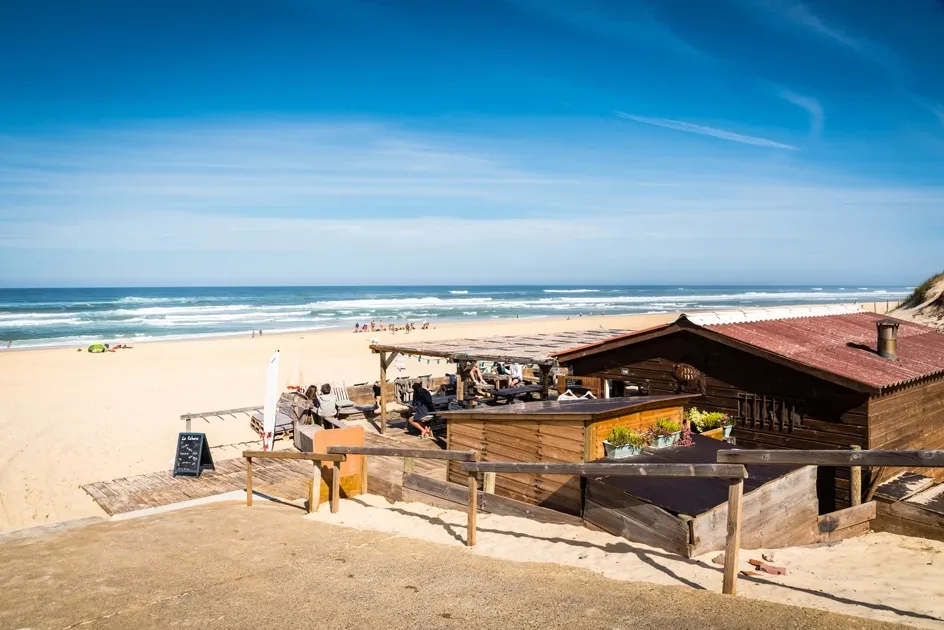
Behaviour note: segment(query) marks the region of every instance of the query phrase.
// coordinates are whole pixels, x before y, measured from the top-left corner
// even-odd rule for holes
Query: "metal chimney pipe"
[[[877,338],[877,350],[879,355],[887,360],[898,361],[897,350],[897,334],[899,326],[899,322],[890,319],[886,319],[876,322],[878,335]]]

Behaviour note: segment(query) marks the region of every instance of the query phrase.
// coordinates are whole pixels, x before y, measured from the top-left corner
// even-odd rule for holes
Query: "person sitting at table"
[[[512,363],[509,367],[509,374],[510,376],[509,387],[515,387],[523,384],[523,378],[521,365],[516,363]]]
[[[414,411],[412,417],[408,417],[406,430],[409,434],[418,435],[422,438],[433,438],[432,430],[428,425],[420,423],[423,419],[428,417],[434,411],[434,405],[431,394],[419,382],[413,383],[413,397],[411,407]]]
[[[469,373],[471,378],[473,382],[473,386],[477,388],[483,389],[493,387],[489,383],[485,381],[481,371],[478,366],[478,364],[474,364]]]
[[[320,392],[314,398],[313,403],[316,409],[316,414],[318,418],[322,420],[322,425],[326,419],[337,419],[339,415],[336,395],[332,393],[330,384],[326,383],[322,385]]]

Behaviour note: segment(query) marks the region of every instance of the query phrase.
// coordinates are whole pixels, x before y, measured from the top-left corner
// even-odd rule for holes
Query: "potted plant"
[[[723,421],[722,420],[723,436],[724,438],[728,438],[730,436],[734,426],[735,426],[735,420],[726,414],[725,415]]]
[[[730,427],[725,432],[726,423],[732,423],[726,413],[701,411],[696,408],[692,408],[688,412],[687,416],[689,423],[693,430],[701,434],[714,439],[721,439],[730,433]]]
[[[620,426],[614,428],[603,442],[606,458],[625,458],[638,454],[642,449],[645,444],[645,438],[640,432]]]
[[[668,418],[660,418],[655,423],[650,430],[655,440],[657,449],[671,446],[680,438],[681,428],[679,423],[675,422]]]

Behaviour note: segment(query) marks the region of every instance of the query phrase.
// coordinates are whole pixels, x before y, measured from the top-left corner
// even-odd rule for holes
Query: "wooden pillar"
[[[247,456],[247,478],[246,482],[247,500],[247,506],[252,506],[252,458]]]
[[[308,485],[308,494],[307,509],[307,513],[311,514],[314,510],[314,484],[313,480],[309,480]],[[320,487],[319,489],[319,495],[320,493]]]
[[[465,380],[468,372],[467,363],[464,361],[457,361],[456,366],[456,391],[457,401],[461,404],[465,398]]]
[[[495,489],[496,473],[492,472],[485,472],[483,480],[483,492],[490,494],[495,494]]]
[[[727,537],[725,551],[723,577],[723,594],[736,595],[741,523],[741,507],[744,483],[743,478],[729,480],[728,514],[727,527]]]
[[[310,512],[318,511],[317,510],[320,504],[322,472],[320,461],[313,461],[313,468],[311,484],[313,489],[312,498],[309,508]]]
[[[549,394],[548,393],[551,377],[551,366],[547,365],[540,365],[541,375],[540,381],[541,389],[540,396],[541,400],[547,400]]]
[[[403,472],[408,472],[412,473],[414,470],[414,459],[411,457],[403,457]]]
[[[360,488],[361,494],[368,494],[368,460],[366,455],[361,455],[361,484]]]
[[[852,466],[850,469],[850,508],[861,504],[862,497],[861,474],[861,466]],[[852,445],[852,450],[857,451],[861,449],[861,447],[857,445]]]
[[[468,498],[467,521],[467,538],[466,545],[470,547],[476,544],[477,499],[478,491],[476,473],[468,473]]]
[[[386,353],[382,352],[379,354],[380,358],[380,400],[381,434],[385,434],[387,421],[386,385],[387,381],[387,358]]]
[[[332,514],[337,513],[338,509],[339,496],[340,492],[341,462],[336,461],[333,463],[330,494],[330,509]]]

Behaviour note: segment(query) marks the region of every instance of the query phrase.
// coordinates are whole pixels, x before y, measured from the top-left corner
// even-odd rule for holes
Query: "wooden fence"
[[[313,473],[312,478],[309,482],[307,511],[311,513],[315,508],[315,497],[320,495],[321,473],[321,462],[333,462],[329,498],[332,513],[337,513],[340,490],[340,464],[348,458],[343,454],[298,452],[290,451],[245,451],[241,454],[247,460],[247,506],[252,506],[252,458],[284,459],[289,460],[305,460],[313,462]],[[362,479],[362,489],[366,490],[366,485]]]
[[[477,473],[532,474],[553,474],[591,476],[613,475],[618,476],[656,476],[688,478],[725,478],[729,480],[727,535],[725,553],[722,591],[726,594],[736,594],[736,586],[741,524],[741,506],[745,479],[748,475],[744,466],[728,464],[576,463],[528,463],[506,462],[480,462],[474,461],[461,464],[462,470],[468,474],[469,494],[468,512],[469,528],[467,536],[467,545],[475,545],[475,531],[477,504]]]

